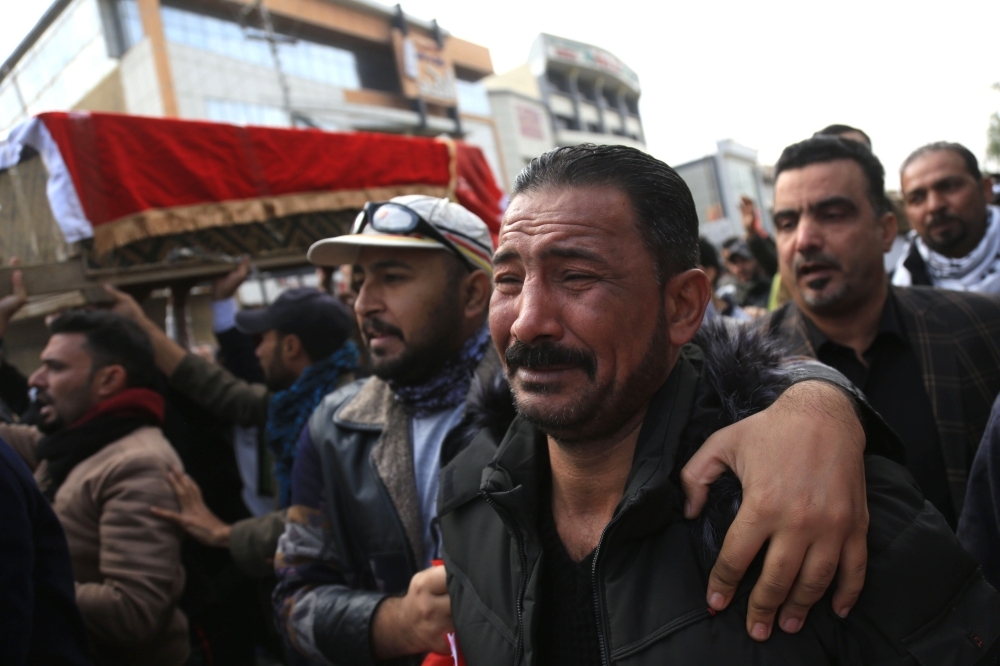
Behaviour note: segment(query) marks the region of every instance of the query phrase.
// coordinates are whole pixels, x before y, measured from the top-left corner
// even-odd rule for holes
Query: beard
[[[965,241],[969,234],[969,223],[961,217],[945,213],[935,213],[928,223],[928,229],[922,238],[927,246],[934,251],[941,254],[945,254]],[[943,234],[939,238],[932,232],[931,227],[942,222],[957,222],[957,227],[953,232],[950,227],[945,227]]]
[[[280,353],[276,350],[269,365],[265,370],[265,383],[269,391],[274,393],[288,389],[297,381],[298,377],[285,365],[280,357]]]
[[[824,293],[823,291],[831,278],[819,278],[815,281],[805,283],[812,291],[805,289],[799,289],[803,299],[811,311],[822,314],[835,312],[851,294],[847,282],[842,282],[839,287],[830,292]],[[801,279],[803,267],[806,263],[843,271],[843,265],[836,257],[822,252],[810,252],[796,255],[792,266],[797,280]]]
[[[404,343],[403,351],[393,356],[384,356],[369,348],[372,372],[376,377],[400,386],[418,385],[425,382],[441,369],[445,362],[457,353],[465,339],[461,338],[462,318],[457,293],[446,293],[428,315],[424,328],[407,339],[402,330],[375,317],[366,318],[362,323],[362,331],[366,340],[376,335],[393,335]]]
[[[632,372],[621,381],[614,379],[600,381],[596,379],[597,360],[590,352],[549,342],[529,346],[519,342],[512,344],[505,353],[508,377],[518,413],[541,431],[562,445],[577,446],[612,435],[626,425],[640,409],[644,408],[665,380],[669,369],[669,337],[665,310],[661,307],[655,329],[641,361]],[[584,371],[588,380],[583,389],[564,407],[546,406],[544,400],[545,395],[557,393],[544,385],[514,382],[517,368],[543,368],[552,366],[576,367]]]
[[[46,406],[50,408],[49,416],[43,416],[39,412],[38,419],[33,425],[41,432],[47,435],[55,433],[65,429],[83,415],[90,408],[87,404],[88,392],[85,388],[78,393],[69,396],[72,407],[72,415],[68,417],[57,410],[52,398],[47,392],[39,390],[35,398],[35,402],[39,411]]]
[[[46,435],[52,434],[64,430],[67,424],[64,419],[55,414],[54,416],[47,420],[40,420],[33,425],[42,433]]]

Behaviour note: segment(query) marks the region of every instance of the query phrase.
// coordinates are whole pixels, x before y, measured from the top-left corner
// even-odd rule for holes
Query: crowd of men
[[[499,231],[451,200],[415,195],[365,204],[350,233],[316,242],[307,255],[315,266],[347,276],[347,294],[309,288],[290,289],[266,308],[241,310],[234,296],[250,270],[248,260],[211,285],[217,353],[207,358],[174,342],[130,294],[107,286],[110,308],[68,311],[52,319],[39,368],[26,379],[0,355],[0,651],[3,664],[527,664],[910,663],[993,664],[1000,658],[1000,329],[1000,215],[994,185],[960,144],[935,143],[916,150],[901,166],[901,205],[886,195],[884,169],[860,130],[835,125],[785,149],[775,167],[773,230],[766,229],[752,199],[741,202],[744,235],[717,246],[700,237],[692,194],[673,168],[632,147],[587,145],[558,148],[534,159],[517,178]],[[28,297],[15,271],[10,296],[0,300],[0,336]]]

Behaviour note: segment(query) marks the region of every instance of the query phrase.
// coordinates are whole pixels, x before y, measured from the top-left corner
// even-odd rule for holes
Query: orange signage
[[[454,69],[450,59],[435,39],[411,33],[404,36],[398,29],[393,29],[393,38],[403,93],[406,97],[413,99],[423,99],[428,102],[445,106],[455,106],[457,102]]]

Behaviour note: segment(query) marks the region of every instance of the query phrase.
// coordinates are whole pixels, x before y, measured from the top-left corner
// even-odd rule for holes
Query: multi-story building
[[[262,125],[309,126],[335,130],[362,130],[423,135],[449,134],[478,145],[500,178],[505,173],[483,78],[493,73],[489,49],[447,34],[433,21],[424,21],[369,0],[57,0],[0,69],[0,134],[28,116],[50,110],[90,110]]]
[[[760,212],[764,229],[773,234],[773,224],[771,212],[773,205],[773,183],[772,170],[758,164],[756,151],[728,139],[717,143],[718,151],[714,154],[674,167],[691,190],[699,218],[700,233],[718,245],[731,236],[740,236],[744,233],[739,205],[742,195],[754,200]]]
[[[645,141],[638,106],[640,87],[637,74],[615,56],[597,47],[542,33],[533,43],[528,62],[506,73],[489,77],[484,81],[500,136],[502,155],[508,182],[535,156],[558,145],[574,145],[587,142],[599,144],[623,144],[645,149]]]

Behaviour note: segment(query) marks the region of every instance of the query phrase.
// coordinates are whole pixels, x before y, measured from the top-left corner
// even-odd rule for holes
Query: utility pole
[[[255,10],[259,13],[263,29],[263,35],[257,35],[247,30],[246,34],[249,39],[262,39],[268,43],[282,97],[282,107],[288,118],[289,125],[294,127],[299,115],[293,110],[288,82],[282,66],[278,45],[280,43],[294,43],[294,39],[276,34],[270,13],[262,0],[255,0],[254,4],[244,9],[242,13],[244,18]]]

